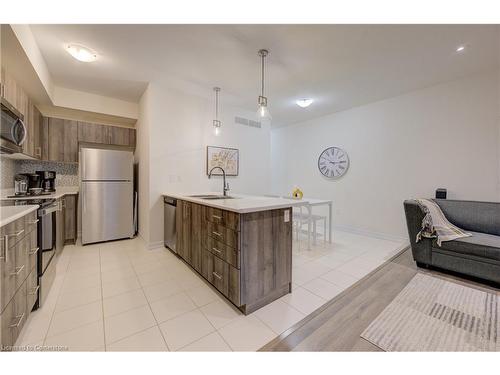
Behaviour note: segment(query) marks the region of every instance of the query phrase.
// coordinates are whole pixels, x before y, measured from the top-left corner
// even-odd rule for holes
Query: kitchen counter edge
[[[236,198],[230,199],[221,199],[215,200],[203,199],[189,196],[195,194],[163,193],[162,197],[169,197],[194,203],[242,214],[247,213],[288,208],[305,204],[300,201],[295,201],[291,199],[267,197],[261,196],[252,196],[240,194],[230,195]],[[205,193],[208,195],[217,193]]]

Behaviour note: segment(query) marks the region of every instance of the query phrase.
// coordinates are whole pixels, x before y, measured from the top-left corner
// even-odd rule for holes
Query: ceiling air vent
[[[235,116],[235,123],[242,125],[248,126],[256,128],[261,128],[261,122],[256,121],[252,120],[237,116]]]

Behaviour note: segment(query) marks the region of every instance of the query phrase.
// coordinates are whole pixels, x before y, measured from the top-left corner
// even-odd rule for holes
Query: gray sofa
[[[441,247],[438,246],[435,239],[422,238],[417,244],[416,239],[417,234],[421,229],[421,225],[424,213],[414,200],[405,200],[404,206],[413,257],[419,267],[425,267],[432,266],[487,280],[496,283],[500,283],[500,203],[469,201],[435,199],[434,201],[439,205],[445,216],[451,223],[472,234],[472,237],[462,238],[457,240],[442,242]]]

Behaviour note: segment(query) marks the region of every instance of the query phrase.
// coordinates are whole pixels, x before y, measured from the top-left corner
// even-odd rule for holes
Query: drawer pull
[[[222,217],[217,215],[212,215],[213,218],[218,220],[222,220]]]
[[[41,286],[36,286],[36,288],[35,286],[31,292],[28,293],[31,295],[36,295],[40,287]]]
[[[221,237],[222,237],[222,234],[215,231],[212,231],[213,234],[218,236]]]
[[[220,254],[221,252],[222,254],[222,251],[214,247],[213,246],[212,250]]]
[[[18,328],[21,324],[22,320],[24,319],[25,313],[21,314],[23,315],[17,316],[15,317],[18,319],[17,323],[12,324],[11,323],[10,328]]]
[[[33,225],[38,223],[39,221],[39,219],[35,219],[37,220],[29,221],[28,224]]]
[[[3,255],[0,256],[0,259],[5,261],[6,262],[8,261],[7,256],[8,243],[8,239],[7,236],[5,236],[0,239],[0,240],[4,242],[3,247],[4,251]]]
[[[37,248],[30,249],[32,250],[28,252],[28,255],[32,255],[36,254],[39,250],[39,247],[35,247]]]
[[[8,234],[7,237],[17,237],[21,235],[23,232],[24,234],[24,229],[22,229],[17,232],[12,234]]]
[[[26,265],[22,265],[22,266],[15,269],[17,270],[9,275],[13,276],[17,276],[24,270],[25,266]]]
[[[214,275],[217,279],[222,280],[222,276],[218,274],[218,273],[214,271],[213,273],[213,277]]]

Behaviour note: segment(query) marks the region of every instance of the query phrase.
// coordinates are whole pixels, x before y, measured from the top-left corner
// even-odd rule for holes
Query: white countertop
[[[32,212],[37,210],[39,206],[37,205],[23,205],[21,206],[5,206],[0,207],[0,228]]]
[[[2,192],[1,200],[28,199],[26,200],[33,199],[58,199],[66,195],[73,195],[78,194],[79,190],[79,186],[69,187],[56,187],[56,192],[52,194],[46,195],[37,195],[21,197],[6,197],[14,194],[13,190],[8,192]]]
[[[238,213],[246,213],[271,210],[274,209],[286,208],[303,204],[303,202],[290,199],[279,198],[260,196],[255,196],[240,194],[229,194],[234,199],[215,199],[217,200],[197,198],[189,195],[221,195],[221,193],[209,192],[211,193],[164,193],[163,196],[167,196],[207,206],[213,207]]]

